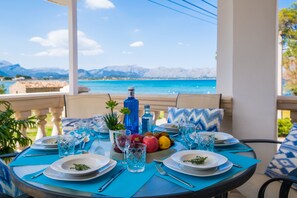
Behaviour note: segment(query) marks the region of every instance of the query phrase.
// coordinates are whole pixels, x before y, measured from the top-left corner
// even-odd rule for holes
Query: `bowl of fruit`
[[[130,138],[131,138],[131,144],[138,143],[142,143],[146,145],[147,147],[147,162],[149,162],[156,158],[160,159],[162,158],[169,157],[169,156],[177,151],[184,149],[181,143],[176,142],[171,138],[167,132],[157,132],[153,133],[151,132],[147,132],[143,134],[132,134]],[[123,157],[118,155],[123,152],[114,144],[114,152],[111,153],[112,157],[115,157],[119,159],[123,159],[121,158]]]

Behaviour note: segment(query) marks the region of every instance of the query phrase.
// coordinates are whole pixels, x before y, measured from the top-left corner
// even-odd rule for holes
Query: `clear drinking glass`
[[[146,158],[146,145],[141,143],[135,143],[137,144],[132,144],[128,147],[127,152],[127,168],[129,172],[142,172],[145,170]]]
[[[70,155],[73,155],[75,151],[75,137],[71,135],[59,135],[57,139],[58,143],[59,156],[62,157]]]
[[[124,156],[123,157],[123,164],[126,164],[126,156],[127,150],[130,145],[131,141],[131,131],[129,130],[122,130],[118,131],[114,134],[116,142],[117,147],[122,151]]]
[[[215,132],[196,132],[196,138],[198,146],[198,149],[201,150],[205,150],[213,152],[215,139]]]
[[[190,151],[192,147],[192,143],[193,144],[195,140],[195,135],[192,134],[195,132],[195,125],[191,123],[185,123],[180,125],[180,131],[182,138],[188,146]]]

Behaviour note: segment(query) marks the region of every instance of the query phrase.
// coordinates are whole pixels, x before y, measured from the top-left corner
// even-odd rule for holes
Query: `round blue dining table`
[[[238,187],[243,184],[252,176],[256,169],[256,163],[240,171],[230,177],[201,189],[195,191],[186,189],[182,186],[163,178],[156,174],[155,174],[141,187],[137,190],[133,197],[224,197],[228,191],[230,191]],[[106,197],[105,195],[98,193],[92,193],[80,191],[80,189],[72,189],[43,184],[36,182],[26,180],[22,177],[26,175],[32,174],[42,170],[49,166],[49,164],[42,164],[40,165],[28,165],[12,166],[10,168],[13,180],[18,188],[30,196],[38,198],[45,197],[53,198],[62,197]],[[114,154],[112,151],[112,146],[108,139],[102,139],[98,144],[102,147],[101,151],[105,153],[103,154],[112,158],[117,157],[118,154]],[[146,157],[149,164],[155,158],[161,158],[168,157],[173,153],[169,151],[160,151],[160,153],[150,154]],[[247,151],[240,153],[236,153],[233,155],[244,155],[254,159],[256,156],[252,150]],[[181,149],[181,144],[177,142],[170,151],[176,152]],[[20,153],[14,160],[18,160],[29,148]],[[37,160],[37,157],[32,157],[32,160]]]

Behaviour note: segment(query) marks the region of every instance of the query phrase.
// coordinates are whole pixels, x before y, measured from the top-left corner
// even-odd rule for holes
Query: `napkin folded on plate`
[[[229,178],[241,171],[242,171],[258,163],[260,161],[259,160],[252,158],[239,155],[226,152],[223,152],[219,154],[221,154],[228,158],[228,160],[236,164],[238,164],[242,166],[242,168],[233,167],[228,171],[222,174],[214,176],[206,177],[197,177],[189,175],[188,175],[174,171],[164,166],[163,166],[166,171],[189,183],[193,184],[196,187],[192,188],[187,186],[175,180],[168,176],[164,176],[159,173],[156,173],[156,175],[167,180],[172,182],[189,190],[193,191],[197,191],[215,184],[219,182]]]
[[[126,170],[118,177],[102,192],[100,194],[107,196],[114,197],[132,197],[150,178],[154,175],[156,171],[154,163],[149,163],[151,164],[146,164],[145,171],[141,173],[132,173]],[[48,178],[46,176],[42,175],[34,179],[31,179],[31,176],[36,175],[39,171],[35,173],[26,175],[22,178],[25,180],[53,186],[72,189],[74,190],[78,190],[95,194],[99,194],[97,189],[102,186],[112,176],[119,171],[122,167],[121,165],[117,165],[114,169],[104,175],[94,179],[87,181],[76,182],[68,181],[59,181]]]

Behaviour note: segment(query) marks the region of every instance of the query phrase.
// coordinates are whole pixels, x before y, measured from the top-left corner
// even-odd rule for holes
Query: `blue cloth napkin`
[[[238,164],[242,166],[242,168],[233,167],[228,171],[227,172],[220,175],[213,176],[207,177],[197,177],[184,174],[174,171],[164,166],[164,168],[167,172],[172,174],[178,177],[183,180],[192,184],[196,187],[192,188],[191,188],[175,180],[168,176],[164,176],[158,173],[155,174],[158,175],[158,176],[172,182],[189,190],[193,191],[197,191],[217,183],[231,177],[237,173],[250,167],[258,163],[260,161],[259,160],[252,158],[247,157],[226,152],[223,152],[219,154],[221,154],[228,158],[231,162]]]
[[[149,163],[151,164],[146,164],[145,171],[141,173],[132,173],[126,170],[109,185],[101,194],[106,196],[117,197],[131,197],[155,174],[156,170],[154,163]],[[25,180],[53,186],[72,189],[97,194],[99,194],[98,189],[100,187],[116,173],[123,167],[121,165],[117,165],[113,170],[106,174],[97,178],[87,181],[75,182],[63,181],[59,181],[48,178],[46,176],[42,175],[34,179],[31,179],[31,175],[32,176],[38,173],[38,172],[32,174],[26,175],[22,178]]]
[[[253,150],[253,149],[243,144],[239,143],[238,144],[227,146],[215,147],[214,152],[226,152],[224,151],[229,152],[235,153],[240,152],[248,152]]]
[[[26,151],[19,156],[13,161],[8,165],[11,167],[16,166],[35,165],[39,165],[50,164],[54,162],[59,159],[58,150],[50,151],[39,150],[31,149],[27,149]],[[54,155],[35,156],[29,157],[24,157],[24,154],[47,154],[49,153]]]

